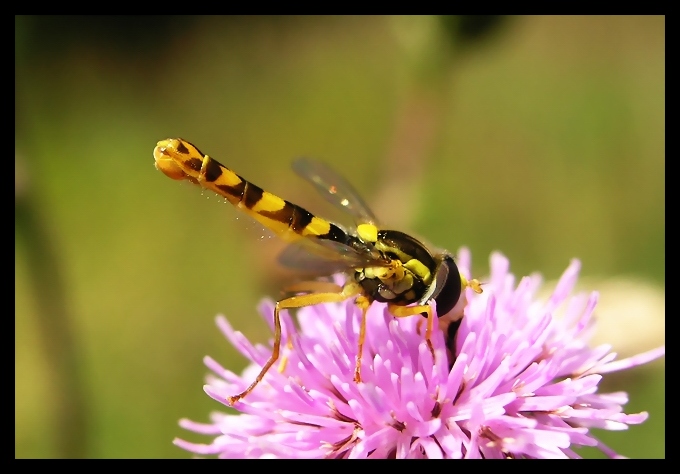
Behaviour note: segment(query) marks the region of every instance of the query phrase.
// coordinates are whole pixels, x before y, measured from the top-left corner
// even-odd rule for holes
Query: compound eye
[[[437,272],[435,283],[436,287],[434,299],[437,306],[438,317],[442,317],[452,310],[460,298],[462,291],[462,285],[459,271],[457,266],[451,256],[445,256],[440,264],[441,268]]]

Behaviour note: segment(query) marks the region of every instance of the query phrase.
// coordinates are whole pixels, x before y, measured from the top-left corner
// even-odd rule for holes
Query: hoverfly
[[[167,139],[158,142],[153,154],[156,168],[174,180],[188,180],[216,193],[288,242],[296,244],[283,253],[282,259],[295,265],[296,248],[301,248],[328,264],[329,271],[344,271],[349,276],[343,287],[334,283],[319,281],[302,282],[289,289],[296,294],[276,301],[274,313],[274,344],[272,354],[254,381],[244,391],[229,398],[227,402],[232,405],[249,394],[259,383],[279,357],[282,335],[279,311],[356,298],[355,303],[362,311],[354,376],[354,382],[360,383],[367,310],[374,301],[386,303],[390,313],[398,318],[421,314],[427,317],[425,339],[434,359],[435,355],[431,340],[435,316],[429,302],[436,301],[438,317],[447,315],[458,303],[466,286],[481,294],[480,283],[476,280],[467,280],[460,272],[452,256],[444,251],[433,251],[413,237],[400,231],[380,229],[374,215],[349,183],[321,162],[301,158],[293,163],[294,170],[316,187],[328,201],[349,213],[355,219],[356,229],[350,232],[256,186],[182,139]],[[454,319],[462,317],[462,310]]]

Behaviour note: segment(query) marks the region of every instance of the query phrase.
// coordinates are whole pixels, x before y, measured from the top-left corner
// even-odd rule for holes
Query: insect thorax
[[[426,293],[433,280],[437,264],[433,256],[422,243],[410,236],[398,231],[384,230],[378,232],[378,238],[374,246],[390,263],[388,266],[378,266],[356,269],[354,277],[369,297],[376,301],[401,305],[408,305],[419,301]]]

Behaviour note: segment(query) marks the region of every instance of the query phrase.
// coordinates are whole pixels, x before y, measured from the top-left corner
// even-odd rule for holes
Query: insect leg
[[[357,384],[361,382],[361,368],[363,353],[363,346],[365,341],[366,329],[366,320],[368,308],[369,308],[371,303],[370,299],[364,296],[359,296],[355,303],[362,311],[362,314],[360,326],[360,332],[358,342],[356,361],[355,366],[354,380]]]
[[[229,405],[233,406],[238,401],[250,393],[259,383],[263,378],[271,366],[275,363],[278,358],[279,354],[281,339],[281,324],[279,312],[280,312],[280,306],[281,300],[275,304],[274,315],[275,337],[272,354],[259,373],[254,382],[253,382],[242,392],[234,396],[228,397],[227,401]]]
[[[289,293],[338,293],[342,292],[342,287],[332,282],[320,281],[313,280],[315,281],[306,281],[298,282],[284,288],[283,291]],[[288,360],[287,354],[283,356],[278,368],[279,373],[283,373],[286,368]],[[286,347],[290,352],[293,348],[292,341],[290,337],[286,343]]]
[[[434,325],[434,314],[430,305],[402,306],[388,303],[388,311],[393,315],[398,318],[418,315],[423,313],[427,313],[427,325],[425,334],[426,342],[434,360],[435,360],[435,354],[431,338]]]
[[[322,303],[341,302],[359,293],[362,289],[355,283],[349,283],[342,288],[340,292],[322,293],[313,293],[288,297],[277,302],[274,311],[274,325],[275,329],[274,344],[271,356],[262,368],[255,381],[242,392],[227,399],[228,404],[232,405],[249,394],[262,380],[273,364],[278,360],[281,344],[281,330],[280,311],[284,309],[298,308],[316,305]]]

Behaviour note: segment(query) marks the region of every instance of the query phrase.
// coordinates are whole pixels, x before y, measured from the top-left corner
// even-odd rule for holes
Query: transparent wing
[[[322,162],[303,157],[293,161],[292,166],[294,171],[300,176],[315,186],[320,193],[328,202],[350,214],[354,218],[357,223],[377,223],[377,219],[373,213],[351,184],[344,178],[328,166]]]
[[[322,256],[315,252],[314,253],[305,245],[301,245],[301,242],[289,245],[280,253],[278,258],[279,264],[285,267],[299,272],[308,273],[315,275],[329,275],[350,270],[354,266],[345,259],[334,255],[327,258]]]
[[[368,253],[361,253],[349,246],[341,243],[328,240],[308,239],[302,239],[287,245],[279,255],[278,260],[280,264],[290,269],[321,275],[327,275],[338,272],[346,271],[357,268],[363,268],[367,266],[382,266],[389,263]]]

